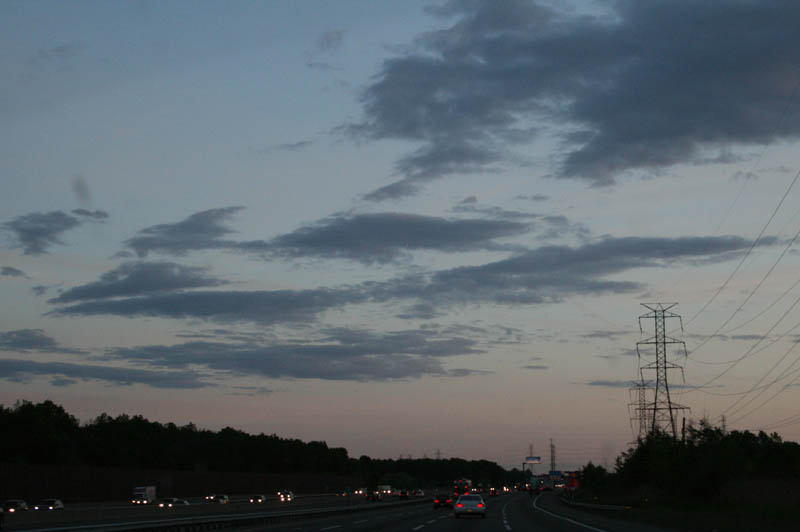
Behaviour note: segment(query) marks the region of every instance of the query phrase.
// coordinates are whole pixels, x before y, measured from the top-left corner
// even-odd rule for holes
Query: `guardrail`
[[[40,528],[7,528],[9,532],[16,530],[22,532],[74,532],[81,531],[104,532],[196,532],[229,527],[272,523],[279,521],[299,520],[355,512],[374,511],[384,508],[426,503],[430,503],[430,497],[405,501],[389,502],[303,510],[233,514],[206,515],[194,517],[177,517],[169,519],[159,519],[75,526],[75,525]]]
[[[630,506],[611,505],[588,503],[584,503],[570,500],[564,497],[561,497],[560,500],[565,504],[572,506],[581,507],[589,509],[593,509],[613,511],[624,511],[631,510]]]

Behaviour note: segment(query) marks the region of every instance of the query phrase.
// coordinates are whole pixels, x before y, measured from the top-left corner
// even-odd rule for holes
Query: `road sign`
[[[528,464],[540,464],[541,462],[541,457],[539,456],[527,456],[525,459],[525,463]]]

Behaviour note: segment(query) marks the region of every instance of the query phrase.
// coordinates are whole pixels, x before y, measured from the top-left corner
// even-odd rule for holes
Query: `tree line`
[[[800,481],[800,444],[784,441],[777,433],[769,434],[761,431],[756,434],[749,431],[728,431],[722,427],[715,427],[704,419],[697,426],[689,425],[685,438],[677,439],[663,432],[653,432],[618,457],[613,473],[589,462],[581,471],[583,490],[593,496],[600,494],[616,493],[634,497],[662,498],[687,501],[708,501],[730,492],[732,486],[754,491],[765,490],[770,484],[795,485]]]
[[[485,484],[499,485],[520,482],[524,477],[518,469],[507,471],[496,463],[485,460],[443,459],[374,459],[367,456],[352,459],[344,447],[329,447],[324,441],[305,442],[272,434],[251,434],[229,427],[216,431],[200,429],[191,423],[183,426],[150,421],[139,415],[131,416],[124,414],[113,417],[104,413],[83,424],[61,406],[47,400],[38,404],[21,400],[12,407],[0,407],[0,461],[17,464],[74,465],[146,469],[287,474],[319,474],[359,477],[367,487],[383,484],[409,488],[420,486],[446,486],[456,478],[466,477]]]

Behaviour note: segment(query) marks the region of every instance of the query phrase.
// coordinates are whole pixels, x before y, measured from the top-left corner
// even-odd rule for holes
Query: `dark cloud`
[[[284,323],[306,323],[315,321],[322,312],[349,304],[367,301],[367,296],[360,291],[343,288],[336,290],[319,289],[313,290],[239,291],[199,291],[155,294],[115,299],[87,301],[59,308],[46,315],[55,316],[116,315],[130,317],[161,317],[177,319],[195,319],[214,320],[222,323],[241,321],[268,325]]]
[[[31,288],[32,292],[37,296],[41,296],[45,294],[49,288],[48,286],[44,285],[36,285],[32,287]]]
[[[214,386],[210,383],[202,380],[203,376],[193,371],[186,370],[170,372],[92,365],[85,365],[61,362],[39,362],[28,360],[0,359],[0,380],[6,380],[16,382],[26,382],[28,378],[35,376],[53,376],[51,384],[58,386],[67,386],[80,381],[88,381],[93,380],[105,382],[115,385],[125,385],[144,384],[154,388],[183,389],[193,389]]]
[[[594,380],[587,383],[590,386],[604,387],[619,388],[630,388],[635,387],[637,383],[631,380]]]
[[[155,251],[175,255],[184,255],[189,251],[232,248],[238,246],[235,242],[220,240],[224,236],[234,232],[223,224],[244,207],[234,206],[203,211],[193,214],[181,222],[151,226],[140,231],[138,235],[126,241],[125,244],[136,252],[139,257],[145,257],[149,253]]]
[[[108,358],[176,370],[201,365],[211,370],[228,372],[235,375],[256,375],[272,378],[302,378],[334,380],[382,380],[416,378],[426,375],[449,375],[440,359],[460,355],[482,353],[473,340],[459,337],[441,338],[431,331],[417,330],[378,333],[357,329],[330,329],[318,339],[270,344],[244,343],[237,344],[199,341],[169,346],[145,346],[113,349],[108,352]]]
[[[407,251],[426,250],[445,252],[458,252],[488,249],[507,249],[493,241],[497,239],[520,235],[529,231],[528,224],[511,221],[468,219],[454,219],[398,213],[378,213],[331,217],[316,224],[303,227],[293,232],[277,237],[270,242],[271,253],[292,258],[310,257],[329,258],[343,258],[366,263],[386,263],[396,260]]]
[[[76,215],[94,219],[99,220],[107,219],[110,215],[108,213],[102,210],[98,210],[90,211],[82,208],[80,209],[76,209],[70,212]]]
[[[47,252],[47,248],[55,244],[63,244],[59,235],[81,224],[80,220],[61,211],[52,211],[47,213],[33,213],[21,216],[2,224],[3,229],[13,234],[15,245],[23,248],[25,255],[39,255]]]
[[[50,300],[50,303],[60,304],[86,300],[112,298],[139,295],[222,285],[227,282],[209,276],[207,268],[186,266],[168,262],[132,262],[123,264],[113,270],[102,275],[100,280],[67,290],[55,298]]]
[[[75,349],[70,349],[59,345],[53,338],[46,335],[42,329],[21,329],[0,332],[0,351],[13,352],[28,352],[32,351],[46,353],[81,354],[85,353],[84,351]]]
[[[535,194],[533,195],[517,195],[516,199],[526,200],[538,202],[544,202],[550,200],[549,196],[542,194]]]
[[[717,237],[645,238],[608,238],[578,247],[560,246],[545,246],[501,260],[477,266],[467,266],[427,273],[412,274],[380,282],[367,282],[359,285],[301,290],[251,291],[201,291],[149,294],[111,300],[88,301],[58,308],[48,314],[52,316],[87,315],[156,316],[183,319],[193,318],[223,322],[243,321],[265,325],[284,323],[309,323],[317,320],[321,313],[349,305],[371,302],[382,303],[410,300],[439,307],[467,304],[495,303],[504,305],[553,303],[571,295],[611,293],[629,293],[642,290],[642,284],[628,280],[614,280],[607,277],[636,269],[661,267],[678,263],[691,264],[702,258],[723,257],[730,260],[750,248],[750,242],[740,237],[722,236]],[[775,244],[776,238],[762,238],[761,245]],[[424,307],[418,307],[421,316],[427,313]]]
[[[526,365],[521,367],[523,368],[521,369],[534,370],[548,370],[549,368],[548,366],[544,365]]]
[[[271,395],[275,391],[262,386],[235,386],[233,395],[248,396],[256,396]]]
[[[530,212],[506,209],[494,206],[480,206],[473,203],[462,202],[453,208],[454,212],[481,215],[493,219],[511,221],[529,220],[531,224],[531,230],[538,232],[538,240],[559,239],[572,234],[582,240],[586,240],[591,236],[588,228],[582,224],[573,223],[564,215],[546,215]]]
[[[403,319],[412,319],[431,320],[441,315],[440,311],[437,311],[435,306],[429,303],[417,303],[406,308],[406,310],[395,317]]]
[[[605,331],[601,330],[597,330],[587,333],[581,334],[580,337],[588,339],[600,339],[615,340],[621,337],[626,337],[630,336],[633,331],[607,330]]]
[[[250,148],[250,151],[256,153],[265,154],[279,151],[298,152],[306,149],[314,145],[315,141],[313,140],[300,140],[300,141],[278,144],[262,148]]]
[[[27,275],[22,271],[16,268],[11,267],[7,266],[3,266],[0,270],[0,275],[5,276],[14,277],[18,277],[27,278]]]
[[[509,246],[496,243],[496,239],[521,235],[529,231],[529,225],[513,220],[456,219],[397,213],[382,213],[332,216],[270,240],[236,241],[221,238],[234,231],[224,224],[241,207],[230,207],[197,213],[180,222],[149,227],[125,242],[141,257],[147,256],[151,251],[183,256],[187,251],[218,249],[257,255],[263,258],[337,258],[353,260],[366,264],[392,262],[415,250],[425,250],[445,252],[459,252],[481,250],[509,250]]]
[[[724,162],[736,157],[730,149],[744,145],[763,145],[777,139],[795,140],[800,134],[799,108],[788,105],[800,77],[795,67],[800,61],[800,40],[793,24],[800,15],[800,4],[792,1],[757,2],[730,0],[703,3],[668,0],[623,0],[607,4],[612,10],[599,17],[550,9],[531,1],[459,0],[428,11],[453,21],[448,28],[419,35],[412,50],[384,61],[376,79],[362,92],[363,121],[342,128],[357,138],[415,140],[422,146],[396,163],[402,179],[367,196],[377,201],[416,193],[423,183],[452,173],[474,172],[513,159],[506,151],[514,145],[532,141],[547,126],[562,138],[564,148],[557,172],[562,177],[583,178],[597,185],[609,185],[623,172],[636,169],[655,171],[680,163]]]

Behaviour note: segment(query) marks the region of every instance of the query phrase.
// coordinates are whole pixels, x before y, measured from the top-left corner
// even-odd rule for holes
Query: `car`
[[[210,503],[227,504],[229,503],[229,497],[224,494],[212,494],[205,497],[206,502]]]
[[[162,508],[169,508],[181,506],[187,506],[191,504],[185,499],[171,497],[169,498],[164,498],[160,499],[157,503],[157,507]]]
[[[496,488],[492,487],[489,490],[489,496],[498,496],[499,494],[498,490]]]
[[[34,510],[63,510],[64,508],[63,502],[59,499],[45,499],[40,501],[34,505]]]
[[[289,490],[283,490],[278,492],[278,497],[281,502],[289,502],[295,499],[293,492]]]
[[[250,497],[249,502],[252,503],[264,503],[266,500],[266,496],[262,494],[258,494]]]
[[[470,494],[472,495],[463,495],[458,498],[453,508],[454,510],[454,518],[458,518],[464,515],[478,515],[483,518],[486,518],[486,505],[483,499],[480,495]]]
[[[407,499],[409,498],[409,494],[408,490],[404,489],[402,489],[398,491],[398,497],[403,499]]]
[[[452,508],[453,502],[451,495],[446,493],[440,493],[435,495],[433,499],[433,510],[441,507],[445,507]]]
[[[18,499],[11,499],[5,501],[2,506],[4,513],[9,514],[28,510],[27,504],[24,500]]]
[[[380,491],[376,490],[374,491],[368,491],[365,495],[365,500],[370,501],[382,501],[383,499],[383,495]]]
[[[420,489],[415,489],[417,490],[413,490],[413,492],[414,496],[419,497],[425,497],[425,493],[424,490]]]

